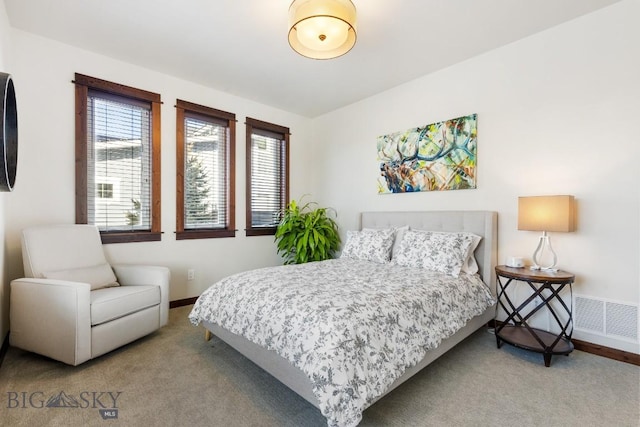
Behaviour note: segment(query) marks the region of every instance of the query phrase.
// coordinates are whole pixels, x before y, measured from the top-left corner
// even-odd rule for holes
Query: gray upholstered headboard
[[[497,262],[497,212],[489,211],[400,211],[396,212],[361,212],[361,228],[382,228],[397,227],[407,225],[414,229],[434,231],[468,231],[483,237],[476,250],[475,254],[483,280],[495,293],[494,280],[494,268]]]

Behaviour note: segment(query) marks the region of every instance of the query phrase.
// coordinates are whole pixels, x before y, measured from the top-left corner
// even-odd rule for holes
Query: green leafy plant
[[[131,199],[133,206],[133,210],[125,212],[125,215],[128,226],[134,226],[140,224],[141,202],[136,199]]]
[[[301,206],[293,199],[282,213],[281,219],[277,227],[275,237],[279,254],[283,257],[285,264],[299,264],[314,261],[319,261],[333,258],[340,245],[340,238],[337,223],[328,213],[332,211],[335,217],[335,210],[328,208],[319,208],[315,202],[310,202]]]
[[[201,159],[196,156],[190,156],[187,160],[186,164],[185,179],[185,191],[186,195],[185,199],[185,210],[187,213],[187,220],[189,225],[207,223],[212,222],[213,212],[212,207],[208,200],[211,190],[209,183],[209,176]]]

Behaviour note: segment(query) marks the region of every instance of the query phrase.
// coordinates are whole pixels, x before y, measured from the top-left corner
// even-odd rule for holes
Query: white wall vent
[[[581,330],[598,334],[623,338],[627,340],[638,341],[638,306],[634,305],[590,297],[574,295],[574,309],[573,313],[574,321],[574,326],[577,330]]]
[[[575,296],[574,315],[575,328],[582,329],[597,332],[604,334],[605,332],[604,322],[605,320],[605,306],[604,301],[583,297]]]
[[[606,318],[606,335],[615,335],[637,340],[638,338],[638,308],[635,306],[610,302],[605,302]]]

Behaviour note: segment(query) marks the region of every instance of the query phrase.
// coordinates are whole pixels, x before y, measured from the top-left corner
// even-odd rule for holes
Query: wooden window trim
[[[275,235],[277,227],[252,227],[251,182],[251,149],[253,129],[255,128],[284,135],[285,153],[285,181],[284,185],[285,189],[284,200],[285,205],[289,200],[290,164],[290,132],[289,128],[271,123],[247,117],[245,122],[246,128],[246,159],[245,163],[246,167],[246,229],[245,227],[246,236],[258,236]]]
[[[236,233],[235,226],[235,157],[236,123],[235,114],[177,99],[176,104],[176,212],[176,240],[235,237]],[[185,173],[184,166],[185,162],[184,151],[184,137],[185,133],[184,126],[185,113],[196,116],[200,115],[207,119],[225,120],[229,129],[229,138],[227,150],[227,170],[228,178],[226,182],[228,197],[226,207],[227,224],[225,228],[207,229],[184,229],[184,177]]]
[[[75,86],[76,120],[75,127],[76,135],[75,146],[76,168],[76,224],[88,224],[87,176],[88,164],[86,145],[87,141],[87,97],[90,89],[151,103],[152,134],[151,139],[152,150],[151,163],[151,227],[149,231],[100,231],[102,243],[118,243],[160,241],[161,237],[161,114],[161,95],[150,92],[76,73],[74,82]]]

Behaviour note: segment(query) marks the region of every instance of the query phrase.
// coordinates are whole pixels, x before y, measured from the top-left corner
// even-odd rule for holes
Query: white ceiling
[[[4,0],[12,27],[145,67],[304,116],[314,117],[559,24],[619,1],[611,0],[353,0],[358,12],[358,38],[355,47],[343,57],[322,61],[304,58],[290,49],[287,39],[287,12],[291,0]]]

